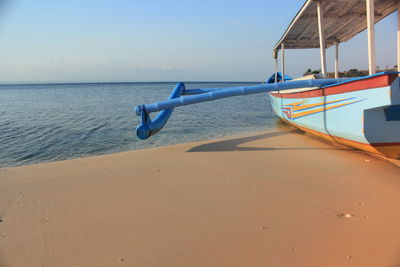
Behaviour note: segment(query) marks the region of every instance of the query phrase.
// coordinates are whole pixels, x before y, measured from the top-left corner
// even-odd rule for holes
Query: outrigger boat
[[[273,109],[277,116],[287,123],[305,131],[323,138],[359,149],[393,158],[400,159],[400,15],[398,15],[397,44],[397,71],[376,73],[374,24],[397,10],[400,11],[400,0],[307,0],[292,21],[274,48],[273,55],[275,61],[276,71],[265,84],[241,87],[225,88],[185,89],[184,83],[178,83],[168,100],[155,103],[136,106],[135,111],[141,118],[141,122],[136,131],[139,139],[146,139],[160,130],[167,122],[174,108],[181,106],[235,96],[268,92]],[[347,41],[366,29],[368,34],[368,52],[369,76],[348,79],[339,77],[339,44]],[[321,77],[311,76],[293,79],[285,74],[285,49],[303,49],[306,48],[319,48],[321,57]],[[326,69],[326,49],[335,45],[335,78],[328,79]],[[281,52],[281,72],[278,72],[278,52]],[[150,113],[161,111],[154,119],[150,119]]]

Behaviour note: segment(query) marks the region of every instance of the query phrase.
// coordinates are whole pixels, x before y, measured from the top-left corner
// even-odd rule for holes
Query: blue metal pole
[[[182,83],[178,83],[170,96],[167,100],[155,103],[136,106],[134,110],[137,115],[141,117],[141,124],[136,129],[137,136],[141,139],[146,139],[158,132],[166,124],[172,113],[174,108],[182,106],[220,99],[229,97],[276,91],[288,89],[303,88],[308,88],[313,87],[318,88],[343,81],[343,79],[317,79],[315,80],[310,80],[290,81],[278,83],[264,84],[251,86],[224,88],[210,88],[185,90],[185,85]],[[149,115],[149,113],[161,111],[152,121]]]
[[[241,87],[219,88],[197,89],[186,90],[184,93],[189,95],[166,100],[150,104],[145,104],[144,107],[147,113],[150,113],[192,104],[215,100],[228,97],[261,93],[289,89],[312,87],[319,87],[339,82],[343,79],[317,79],[313,80],[309,80],[291,81],[279,83],[265,84]],[[141,112],[138,105],[135,109],[137,115],[140,116]],[[195,94],[197,95],[190,95]]]

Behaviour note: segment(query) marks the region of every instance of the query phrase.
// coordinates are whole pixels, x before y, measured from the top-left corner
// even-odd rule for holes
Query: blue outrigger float
[[[168,99],[157,103],[135,106],[135,113],[142,118],[137,130],[137,136],[141,139],[146,139],[158,132],[167,122],[173,111],[177,107],[234,96],[262,93],[268,93],[275,113],[282,120],[302,130],[329,140],[369,152],[400,159],[400,18],[398,14],[397,45],[397,61],[398,71],[382,72],[376,74],[374,24],[394,12],[400,10],[400,0],[366,0],[362,1],[346,0],[307,0],[304,4],[274,48],[273,55],[275,61],[276,71],[265,84],[244,87],[222,88],[186,89],[184,83],[178,83]],[[339,44],[348,40],[365,29],[368,31],[368,44],[369,76],[356,78],[338,78],[338,58]],[[285,74],[284,49],[302,49],[305,48],[321,48],[321,76],[312,75],[293,80]],[[326,49],[335,45],[335,78],[328,79],[326,69]],[[281,51],[281,65],[282,71],[278,73],[278,55]],[[160,112],[154,119],[149,118],[152,112]]]

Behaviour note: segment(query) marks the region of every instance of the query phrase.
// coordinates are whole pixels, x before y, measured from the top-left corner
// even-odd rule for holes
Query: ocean
[[[114,83],[46,84],[0,85],[0,167],[25,165],[134,150],[216,138],[243,133],[254,132],[276,128],[277,122],[270,105],[267,94],[263,94],[235,97],[178,108],[174,112],[165,127],[157,134],[144,141],[137,138],[134,130],[140,119],[132,112],[135,105],[154,102],[166,99],[176,84],[175,83]],[[194,83],[188,82],[185,88],[223,87],[251,85],[256,83]]]

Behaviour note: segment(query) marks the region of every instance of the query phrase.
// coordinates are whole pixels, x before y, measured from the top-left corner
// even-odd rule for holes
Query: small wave
[[[0,141],[2,142],[7,139],[12,138],[14,139],[24,135],[25,133],[25,131],[23,131],[23,127],[17,127],[13,128],[9,128],[1,131],[0,134]]]
[[[11,124],[13,122],[9,121],[8,122],[0,123],[0,127],[3,127]]]
[[[27,154],[15,159],[15,163],[24,162],[32,159],[36,157],[42,153],[39,151],[35,151],[37,152],[34,152]]]
[[[83,141],[87,140],[87,139],[97,131],[101,129],[106,126],[107,126],[108,123],[103,123],[103,124],[90,128],[87,132],[80,140]]]

